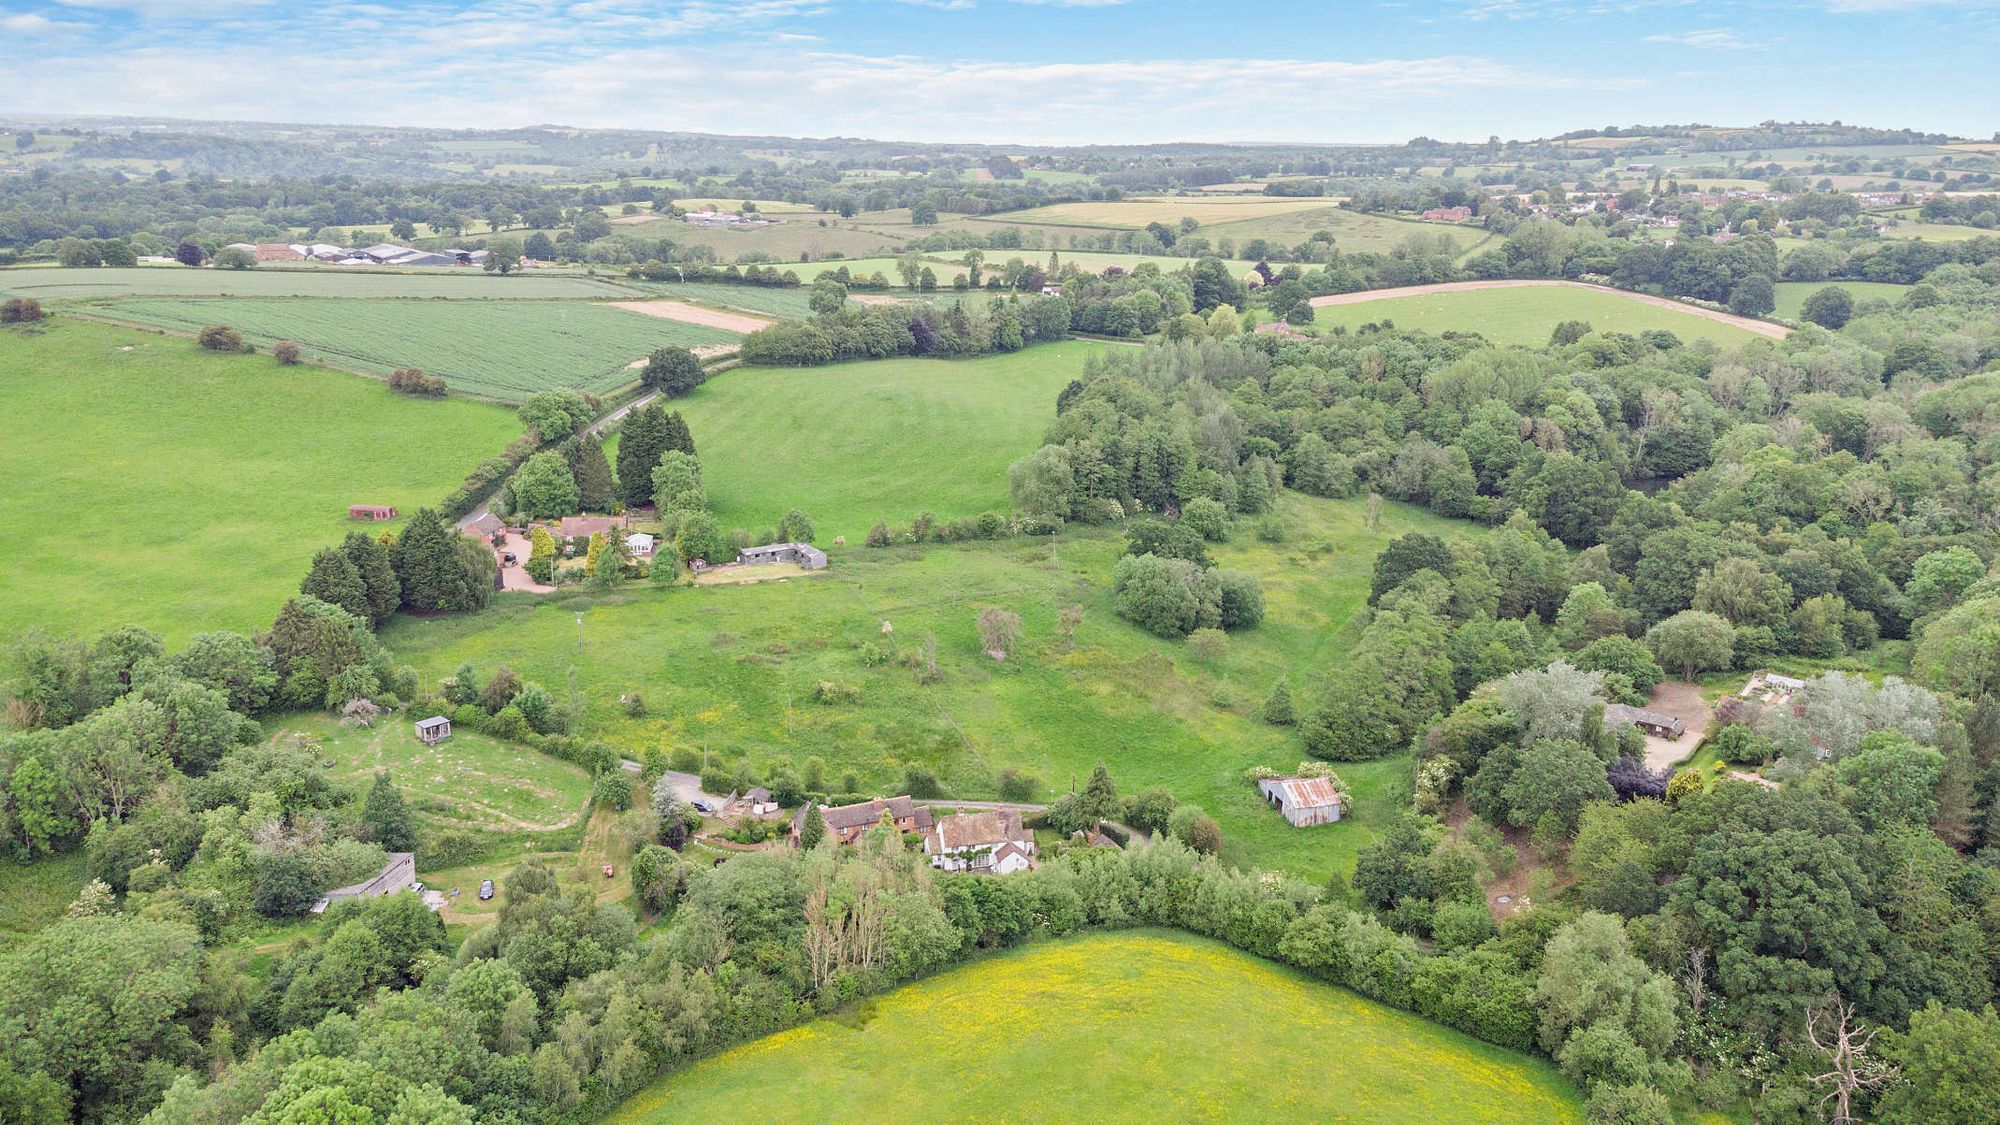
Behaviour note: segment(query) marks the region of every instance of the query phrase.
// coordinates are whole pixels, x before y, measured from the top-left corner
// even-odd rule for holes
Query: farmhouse
[[[398,852],[389,854],[387,863],[374,878],[329,891],[310,908],[311,913],[322,913],[333,903],[346,900],[382,897],[412,888],[415,884],[414,853]]]
[[[1462,205],[1446,208],[1436,208],[1424,211],[1420,217],[1423,221],[1437,222],[1458,223],[1466,221],[1472,217],[1472,210],[1468,207]]]
[[[1685,732],[1685,723],[1677,717],[1660,712],[1631,707],[1621,704],[1606,705],[1603,718],[1607,726],[1629,725],[1637,727],[1647,734],[1672,740],[1677,739]]]
[[[434,744],[451,736],[451,720],[441,715],[419,720],[415,723],[414,728],[417,737],[426,744]]]
[[[1281,777],[1260,779],[1257,786],[1270,805],[1278,809],[1287,821],[1297,828],[1337,822],[1342,812],[1339,795],[1328,778]]]
[[[743,565],[751,565],[771,563],[793,563],[808,569],[824,569],[827,564],[827,557],[823,552],[806,543],[790,542],[746,548],[739,552],[736,562]]]
[[[397,510],[394,506],[382,505],[351,505],[348,511],[349,518],[373,521],[382,521],[396,518]]]
[[[900,833],[927,833],[935,823],[929,807],[916,805],[908,795],[885,799],[881,798],[855,804],[820,808],[819,812],[829,835],[841,844],[852,844],[879,822],[886,811]],[[812,805],[804,805],[792,818],[789,839],[794,846],[798,844],[805,814]]]
[[[1003,875],[1034,868],[1036,847],[1032,834],[1024,828],[1020,812],[1010,810],[991,810],[975,813],[960,813],[939,818],[924,838],[924,849],[933,867],[944,871]]]
[[[557,525],[556,534],[564,538],[587,538],[598,533],[607,533],[616,528],[622,528],[625,522],[622,517],[600,516],[568,516],[562,518]]]

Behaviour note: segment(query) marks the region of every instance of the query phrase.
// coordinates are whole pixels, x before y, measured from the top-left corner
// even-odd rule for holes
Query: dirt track
[[[768,319],[710,309],[676,300],[659,299],[643,301],[610,302],[610,306],[650,316],[741,333],[756,331],[773,323]]]
[[[1362,291],[1311,298],[1310,303],[1315,308],[1354,304],[1401,297],[1505,288],[1560,286],[1596,291],[1679,311],[1722,323],[1730,324],[1769,338],[1782,339],[1792,331],[1782,325],[1704,308],[1671,299],[1613,288],[1563,280],[1506,280],[1453,282]]]

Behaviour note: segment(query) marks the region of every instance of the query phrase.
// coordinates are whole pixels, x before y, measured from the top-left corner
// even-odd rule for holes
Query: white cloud
[[[1724,28],[1711,28],[1678,33],[1664,33],[1647,36],[1645,42],[1672,44],[1707,50],[1736,50],[1753,49],[1761,46],[1743,40],[1732,30]]]
[[[38,13],[20,13],[0,17],[0,29],[23,35],[35,35],[48,34],[80,28],[81,24],[51,20]]]

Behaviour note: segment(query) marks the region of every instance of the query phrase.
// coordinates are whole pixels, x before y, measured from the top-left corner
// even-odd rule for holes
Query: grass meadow
[[[1836,282],[1780,282],[1774,286],[1776,304],[1775,316],[1795,320],[1801,317],[1806,299],[1823,288],[1832,287],[1844,290],[1859,304],[1871,300],[1899,301],[1910,286],[1895,283],[1840,281]]]
[[[1010,223],[1126,229],[1140,229],[1153,222],[1175,225],[1184,217],[1192,217],[1206,227],[1327,207],[1325,199],[1256,196],[1238,197],[1195,196],[1190,198],[1169,196],[1108,201],[1076,201],[993,215]]]
[[[310,367],[281,367],[264,355],[225,356],[201,351],[189,340],[59,318],[40,333],[0,332],[0,407],[14,431],[0,447],[0,472],[12,483],[0,493],[7,565],[0,567],[0,638],[34,625],[81,635],[136,622],[177,642],[200,630],[263,628],[303,575],[313,553],[350,530],[345,508],[354,503],[394,504],[407,513],[444,497],[480,459],[496,455],[521,429],[511,411],[465,400],[421,400],[393,394],[378,382]]]
[[[535,391],[565,386],[601,395],[635,380],[627,365],[660,347],[732,343],[737,334],[579,301],[400,301],[349,299],[118,299],[91,305],[90,314],[184,332],[198,332],[204,325],[225,324],[238,328],[249,341],[266,346],[281,338],[299,341],[309,361],[384,373],[396,367],[416,367],[443,377],[454,392],[516,402]]]
[[[898,1120],[1318,1121],[1335,1122],[1580,1122],[1583,1118],[1572,1088],[1545,1062],[1485,1044],[1212,941],[1168,931],[1096,933],[1017,949],[916,983],[843,1013],[755,1041],[665,1076],[627,1102],[610,1119],[631,1124],[741,1117],[746,1098],[768,1119],[848,1122]]]
[[[723,763],[823,760],[836,787],[892,794],[912,766],[936,772],[950,794],[972,800],[996,796],[998,772],[1012,766],[1040,776],[1045,797],[1081,784],[1096,763],[1106,763],[1124,793],[1160,785],[1214,813],[1226,833],[1224,858],[1239,865],[1281,868],[1316,880],[1352,869],[1355,857],[1408,804],[1409,757],[1338,766],[1357,798],[1350,816],[1337,825],[1295,830],[1267,808],[1241,773],[1254,764],[1290,769],[1303,755],[1294,732],[1258,720],[1259,705],[1280,677],[1288,677],[1302,710],[1359,636],[1373,559],[1390,537],[1419,529],[1456,537],[1475,529],[1392,503],[1375,530],[1366,528],[1362,503],[1285,495],[1278,511],[1287,542],[1257,542],[1245,527],[1213,552],[1220,565],[1260,576],[1269,610],[1261,626],[1232,635],[1226,653],[1204,661],[1181,644],[1146,635],[1113,613],[1109,580],[1124,541],[1112,530],[939,546],[833,548],[831,568],[814,576],[754,584],[662,589],[643,582],[601,598],[500,595],[484,613],[462,618],[400,619],[385,630],[385,642],[431,682],[469,661],[483,677],[502,664],[544,685],[566,685],[572,673],[581,709],[580,732],[635,754],[649,747],[705,753]],[[1001,663],[981,652],[975,618],[990,605],[1021,615],[1024,639]],[[848,684],[860,692],[854,703],[815,702],[818,682]],[[1071,645],[1060,635],[1059,613],[1073,603],[1085,613]],[[927,686],[915,673],[933,639],[940,678]],[[634,690],[646,699],[648,714],[630,718],[617,701]]]
[[[705,484],[724,527],[765,528],[795,506],[814,517],[822,543],[842,534],[856,544],[875,521],[906,522],[927,509],[944,518],[1009,509],[1006,470],[1011,462],[1033,451],[1055,416],[1055,398],[1100,345],[1066,341],[1009,354],[964,360],[900,359],[802,369],[745,367],[729,370],[674,404],[691,426],[703,465]]]
[[[1546,346],[1557,323],[1573,319],[1588,321],[1594,330],[1634,333],[1657,329],[1672,331],[1684,341],[1707,340],[1729,348],[1756,338],[1750,332],[1737,326],[1614,294],[1564,286],[1526,287],[1432,293],[1316,308],[1313,328],[1323,332],[1336,326],[1353,330],[1370,323],[1392,322],[1398,329],[1418,329],[1434,333],[1449,331],[1476,332],[1500,345]]]
[[[1482,230],[1448,224],[1428,223],[1335,207],[1322,200],[1314,200],[1312,208],[1296,209],[1206,227],[1199,233],[1213,242],[1224,237],[1234,238],[1239,245],[1252,238],[1263,238],[1291,246],[1308,240],[1314,234],[1323,230],[1333,234],[1336,246],[1343,251],[1387,252],[1413,234],[1448,236],[1464,250],[1486,241],[1489,236]]]
[[[344,270],[307,266],[287,268],[266,267],[243,271],[167,266],[82,269],[44,268],[0,269],[0,297],[29,296],[43,301],[144,296],[204,297],[427,298],[482,299],[621,299],[639,295],[639,289],[606,279],[575,275],[530,273],[500,277],[475,269],[435,269],[409,272]]]
[[[422,715],[386,714],[371,728],[347,728],[329,714],[315,712],[290,716],[268,725],[275,737],[298,732],[316,738],[336,780],[364,790],[379,771],[388,769],[427,828],[490,831],[552,832],[577,822],[589,795],[590,777],[582,768],[519,744],[503,742],[466,729],[455,729],[451,737],[430,747],[417,740],[411,723]]]

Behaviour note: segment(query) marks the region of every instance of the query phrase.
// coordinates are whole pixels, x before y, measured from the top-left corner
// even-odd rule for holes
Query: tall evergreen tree
[[[669,414],[656,403],[630,414],[621,428],[617,472],[621,496],[629,507],[649,506],[653,503],[652,473],[661,455],[667,449]]]
[[[454,544],[455,533],[447,529],[436,512],[428,508],[419,510],[402,532],[392,557],[393,566],[400,586],[403,607],[413,612],[434,612],[462,608],[464,576]]]
[[[608,512],[616,499],[611,467],[604,453],[601,440],[594,436],[582,436],[565,443],[563,451],[578,489],[580,507],[587,512]]]
[[[328,548],[316,552],[309,572],[301,583],[300,592],[338,606],[365,620],[371,619],[367,591],[360,572],[342,551]]]
[[[667,415],[665,422],[665,450],[679,451],[694,457],[697,453],[690,429],[679,412],[675,411]]]
[[[413,816],[387,771],[377,773],[363,804],[362,820],[377,843],[391,852],[412,851],[417,842]]]
[[[388,544],[357,531],[349,533],[340,550],[354,565],[365,588],[368,608],[367,618],[377,627],[394,614],[401,601],[400,587],[393,567],[391,549]]]

